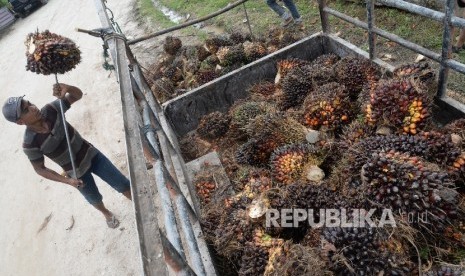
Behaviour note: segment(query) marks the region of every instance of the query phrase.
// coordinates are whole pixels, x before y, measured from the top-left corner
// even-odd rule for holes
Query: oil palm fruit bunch
[[[196,191],[202,204],[205,205],[211,202],[212,193],[216,190],[216,186],[214,182],[210,181],[197,181],[195,184]]]
[[[384,239],[383,234],[376,231],[376,228],[367,227],[359,228],[355,228],[330,227],[323,230],[323,237],[334,246],[328,253],[332,269],[337,275],[408,275],[408,268],[402,268],[394,267],[389,259],[389,255],[383,254],[379,244]]]
[[[332,67],[340,60],[340,57],[334,54],[326,54],[318,57],[314,60],[312,61],[312,65],[317,65],[319,66],[331,68]]]
[[[258,167],[264,167],[268,166],[270,157],[274,150],[280,146],[284,144],[283,138],[282,137],[263,136],[259,137],[250,139],[245,143],[238,148],[235,155],[237,163],[241,164],[245,164]]]
[[[181,56],[183,60],[183,73],[186,74],[195,74],[200,67],[201,62],[199,58],[198,48],[194,46],[186,46],[181,49]]]
[[[366,124],[363,120],[354,120],[348,125],[343,127],[341,136],[340,137],[340,144],[345,150],[354,144],[364,139],[375,135],[375,128],[371,126]]]
[[[333,82],[321,86],[317,88],[310,94],[306,98],[303,105],[303,121],[305,125],[316,130],[320,129],[320,127],[324,127],[328,130],[335,131],[339,131],[343,125],[348,125],[354,117],[355,112],[352,107],[349,97],[345,91],[345,87],[338,84],[338,83]]]
[[[230,119],[229,115],[224,113],[218,112],[213,112],[201,118],[197,131],[197,132],[201,138],[208,140],[213,140],[221,137],[225,135],[229,128]]]
[[[441,132],[453,135],[453,140],[456,145],[460,147],[464,148],[465,144],[464,139],[465,141],[465,119],[459,119],[451,122],[446,125],[441,131]]]
[[[330,275],[325,267],[325,263],[321,258],[317,249],[304,246],[300,244],[294,244],[287,242],[282,245],[274,247],[269,250],[269,256],[268,264],[264,273],[264,276],[280,276],[303,275]]]
[[[258,116],[266,113],[268,108],[266,104],[262,102],[248,101],[239,101],[233,105],[230,109],[229,113],[232,119],[232,123],[238,126],[239,128],[244,129],[247,125],[252,120]]]
[[[211,55],[211,54],[206,48],[199,44],[194,46],[197,50],[197,56],[199,61],[201,62],[205,60],[205,59]]]
[[[167,36],[165,39],[163,46],[164,51],[169,54],[174,56],[182,46],[182,42],[179,38],[171,36]]]
[[[163,70],[163,77],[164,77],[172,81],[175,86],[184,79],[184,71],[183,73],[184,62],[181,58],[177,58]]]
[[[341,135],[340,133],[337,140],[325,141],[323,148],[325,153],[325,158],[320,166],[325,172],[329,172],[330,176],[330,185],[334,188],[340,185],[341,180],[347,180],[345,172],[339,173],[339,170],[347,170],[341,162],[347,150],[355,144],[364,139],[375,135],[375,129],[371,126],[368,125],[361,120],[354,120],[349,125],[343,126]]]
[[[246,58],[245,59],[245,54],[243,45],[241,44],[235,44],[237,45],[230,46],[226,46],[220,47],[216,54],[219,60],[221,66],[230,66],[234,64],[244,62]]]
[[[242,254],[241,248],[245,247],[247,243],[253,241],[255,226],[249,221],[245,210],[241,209],[232,209],[223,212],[228,215],[216,225],[214,236],[214,246],[218,253],[222,256],[233,259],[239,259]],[[218,208],[223,208],[219,206]]]
[[[431,214],[428,219],[435,222],[443,222],[449,219],[456,217],[457,213],[458,194],[454,189],[455,186],[449,177],[448,173],[438,168],[434,165],[426,162],[417,157],[413,157],[407,154],[391,151],[386,153],[382,152],[373,154],[371,159],[363,166],[361,174],[363,183],[367,196],[381,205],[386,208],[391,208],[394,212],[401,211],[416,214],[426,213]]]
[[[248,62],[251,62],[261,58],[262,57],[268,54],[266,46],[263,43],[259,42],[253,42],[247,41],[243,43],[245,57]]]
[[[349,207],[349,202],[338,193],[329,189],[324,185],[317,186],[307,182],[299,181],[282,188],[281,194],[277,197],[270,198],[270,208],[280,209],[281,208],[315,209],[334,208],[344,208]],[[317,216],[320,214],[314,214]]]
[[[284,77],[288,74],[290,70],[294,68],[299,67],[311,64],[308,61],[296,58],[287,58],[289,59],[284,59],[277,62],[277,73],[275,79],[275,84],[279,84]]]
[[[313,89],[313,79],[311,74],[313,69],[310,65],[305,65],[303,66],[297,66],[291,69],[286,75],[283,79],[281,84],[282,90],[282,95],[279,103],[278,104],[282,110],[285,110],[294,107],[300,106],[303,102],[305,98]]]
[[[232,40],[225,36],[212,36],[214,37],[207,38],[205,41],[205,46],[211,54],[216,54],[220,47],[229,46],[233,45],[234,44]]]
[[[414,63],[404,64],[397,67],[393,72],[394,77],[398,78],[413,77],[422,75],[423,72],[431,70],[429,63],[425,62],[420,62],[418,63]]]
[[[343,174],[347,176],[348,184],[360,186],[360,173],[362,166],[366,164],[371,157],[373,153],[377,153],[381,151],[394,151],[408,154],[411,156],[417,156],[422,158],[428,162],[436,164],[443,170],[448,170],[460,156],[461,149],[452,143],[450,136],[435,132],[426,132],[413,136],[404,134],[400,135],[375,136],[366,138],[356,143],[347,150],[344,156],[344,159],[340,166],[343,170]]]
[[[306,135],[307,131],[305,127],[296,120],[292,118],[287,114],[282,112],[275,113],[268,113],[263,115],[259,115],[249,122],[249,123],[246,127],[247,134],[251,137],[271,137],[272,139],[276,139],[276,141],[281,141],[286,144],[299,143],[304,142]]]
[[[158,57],[156,62],[151,65],[150,66],[148,70],[148,76],[147,78],[150,85],[152,85],[154,80],[161,78],[164,76],[164,72],[169,65],[171,65],[175,58],[174,56],[169,55],[165,53],[161,53]]]
[[[270,163],[271,170],[273,175],[273,178],[280,183],[287,185],[291,184],[302,178],[303,178],[304,170],[305,166],[311,161],[313,165],[318,165],[319,161],[314,155],[316,154],[316,150],[311,146],[307,144],[292,144],[280,147],[275,150],[271,156]]]
[[[217,56],[215,54],[211,54],[213,55],[210,55],[201,62],[200,67],[202,69],[215,69],[218,63],[219,65],[219,60]]]
[[[443,168],[447,170],[452,173],[455,172],[459,172],[464,170],[464,156],[459,145],[455,143],[453,135],[445,133],[433,131],[423,132],[419,133],[420,138],[419,139],[426,142],[427,146],[423,154],[428,161],[437,163]]]
[[[268,249],[260,246],[256,246],[252,244],[248,244],[243,250],[243,254],[241,259],[240,266],[238,273],[239,276],[250,276],[263,275],[269,258],[269,254]]]
[[[294,30],[284,28],[282,35],[280,38],[279,44],[279,48],[283,48],[299,40],[303,37],[303,33],[294,31]]]
[[[219,77],[218,73],[213,69],[200,69],[195,75],[195,79],[198,85],[199,86],[200,86],[211,81],[212,81],[218,77]]]
[[[70,39],[54,33],[51,33],[48,29],[40,33],[38,31],[27,35],[25,43],[27,49],[26,54],[27,61],[26,70],[40,74],[46,75],[53,74],[63,74],[75,68],[77,64],[79,64],[81,60],[81,52],[75,43]]]
[[[314,89],[322,85],[332,82],[338,82],[333,68],[329,66],[325,66],[320,64],[315,64],[310,66],[312,66],[311,76],[310,77],[312,78],[313,82]]]
[[[247,41],[251,41],[252,40],[250,34],[245,34],[239,31],[233,31],[229,36],[230,40],[231,40],[236,44],[238,44],[243,43]]]
[[[432,106],[432,101],[423,88],[411,79],[394,79],[381,81],[372,92],[371,90],[369,102],[364,107],[367,123],[374,125],[385,125],[393,127],[401,132],[415,134],[426,126],[429,122]]]
[[[272,182],[270,174],[268,170],[246,167],[242,167],[237,173],[236,177],[232,181],[233,186],[235,191],[239,192],[252,193],[259,194],[267,190],[272,187]]]
[[[465,271],[465,269],[464,269],[460,267],[453,267],[444,265],[444,266],[434,268],[424,274],[426,276],[460,276],[464,275]]]
[[[266,233],[263,228],[257,228],[254,230],[254,234],[252,242],[255,246],[257,246],[270,249],[271,248],[275,248],[280,246],[283,245],[284,241],[283,239],[274,238],[267,234]]]
[[[163,103],[175,97],[176,96],[175,89],[173,83],[169,80],[165,78],[159,78],[152,83],[154,84],[150,87],[156,99],[161,103]]]
[[[435,71],[431,68],[428,62],[419,62],[421,63],[406,64],[399,67],[394,70],[394,77],[399,78],[413,78],[424,86],[428,94],[433,95],[437,90],[437,83]]]
[[[275,93],[276,89],[276,87],[274,83],[270,81],[261,81],[261,82],[253,84],[252,86],[248,88],[248,92],[251,98],[251,99],[262,100],[271,100],[273,97]]]
[[[282,28],[272,27],[268,32],[265,39],[267,43],[266,43],[268,47],[270,46],[274,46],[273,48],[279,49],[279,45],[283,36],[284,36],[284,31]]]
[[[366,83],[378,81],[381,75],[379,67],[374,64],[369,60],[362,58],[350,56],[343,58],[335,64],[334,69],[338,79],[338,82],[346,87],[347,91],[352,99],[356,99],[361,91],[363,87]]]

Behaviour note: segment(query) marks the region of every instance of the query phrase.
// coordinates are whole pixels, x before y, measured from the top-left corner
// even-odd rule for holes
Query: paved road
[[[1,115],[0,122],[0,139],[2,146],[0,150],[0,265],[0,275],[141,275],[137,235],[135,229],[133,205],[121,195],[112,190],[102,181],[97,182],[108,208],[118,215],[121,221],[120,229],[113,230],[107,228],[102,216],[83,200],[81,195],[71,187],[63,184],[42,179],[33,170],[21,149],[21,144],[24,127],[8,123]],[[74,28],[92,29],[100,26],[93,1],[70,1],[50,0],[49,3],[26,18],[18,20],[7,32],[0,37],[0,100],[2,104],[7,97],[25,94],[30,101],[41,106],[53,100],[51,88],[55,77],[38,75],[25,70],[25,52],[24,39],[29,32],[48,29],[72,39],[79,45],[82,52],[82,63],[74,70],[63,76],[59,76],[60,81],[79,86],[85,94],[82,100],[76,104],[67,114],[68,121],[76,127],[82,135],[108,156],[127,175],[126,157],[120,96],[115,77],[102,69],[102,55],[101,40],[84,34],[75,32]],[[46,164],[59,171],[51,162],[46,160]],[[74,217],[74,226],[68,230],[72,223]]]

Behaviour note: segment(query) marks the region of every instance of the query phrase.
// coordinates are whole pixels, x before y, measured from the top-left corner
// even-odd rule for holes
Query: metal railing
[[[465,28],[465,19],[453,16],[454,7],[456,0],[446,0],[444,9],[445,13],[436,11],[417,5],[400,0],[378,0],[377,2],[385,5],[403,10],[435,20],[443,23],[444,29],[441,53],[437,53],[379,28],[375,27],[374,4],[376,0],[366,0],[367,18],[367,23],[351,17],[332,9],[326,5],[327,0],[318,0],[323,33],[330,34],[330,26],[328,18],[329,14],[362,28],[368,31],[369,58],[373,60],[376,56],[376,35],[380,36],[395,42],[404,47],[421,54],[440,64],[438,83],[437,101],[444,103],[450,108],[455,109],[458,113],[465,114],[465,104],[450,98],[446,95],[449,68],[465,75],[465,64],[459,62],[450,58],[451,40],[451,30],[452,26]]]

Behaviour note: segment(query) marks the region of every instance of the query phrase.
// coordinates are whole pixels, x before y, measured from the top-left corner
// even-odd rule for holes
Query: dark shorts
[[[457,0],[457,3],[460,8],[464,8],[465,6],[465,0]]]
[[[128,191],[130,188],[130,182],[113,164],[106,156],[99,151],[96,156],[92,159],[92,163],[90,169],[80,178],[85,184],[83,188],[79,190],[81,193],[90,204],[96,204],[102,202],[102,196],[99,191],[93,178],[92,173],[98,176],[116,190],[121,193]]]

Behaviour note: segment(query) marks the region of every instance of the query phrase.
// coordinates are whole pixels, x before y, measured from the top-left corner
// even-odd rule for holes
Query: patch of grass
[[[3,6],[7,6],[8,2],[7,0],[0,0],[0,8],[5,7]]]
[[[161,0],[160,3],[169,8],[177,11],[183,13],[189,13],[196,10],[196,14],[200,17],[207,15],[216,11],[226,6],[230,1],[226,0],[207,1],[201,0],[191,0],[187,1],[183,0]]]
[[[139,4],[140,15],[147,19],[151,21],[152,24],[156,24],[158,26],[162,28],[166,28],[174,26],[175,24],[168,19],[163,13],[154,7],[152,1],[150,0],[139,0],[138,4]]]

